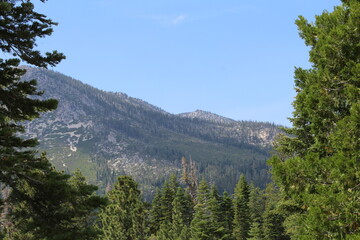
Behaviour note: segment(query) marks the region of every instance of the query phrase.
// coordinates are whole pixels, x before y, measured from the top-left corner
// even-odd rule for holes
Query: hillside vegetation
[[[59,99],[58,109],[52,112],[44,114],[41,118],[27,123],[28,135],[37,137],[41,143],[40,149],[45,150],[57,168],[71,172],[79,168],[90,181],[102,187],[112,184],[116,176],[124,174],[132,175],[141,185],[143,191],[147,194],[152,192],[155,186],[160,186],[164,179],[171,173],[176,173],[181,169],[181,157],[191,158],[196,162],[199,173],[218,186],[220,190],[232,191],[240,174],[244,174],[258,186],[264,187],[269,178],[266,165],[272,140],[280,131],[276,125],[269,123],[246,121],[236,121],[204,111],[174,115],[141,100],[130,97],[123,93],[106,92],[94,88],[79,81],[55,72],[38,68],[27,68],[27,73],[23,80],[37,79],[41,90],[45,91],[44,97]]]

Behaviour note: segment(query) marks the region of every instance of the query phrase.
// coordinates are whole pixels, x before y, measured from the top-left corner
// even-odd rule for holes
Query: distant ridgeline
[[[44,114],[41,118],[27,123],[27,136],[35,136],[39,138],[41,151],[46,151],[49,158],[56,167],[71,172],[79,168],[90,182],[98,185],[103,191],[112,184],[118,175],[131,175],[140,185],[147,199],[153,195],[155,187],[160,186],[170,173],[180,174],[181,169],[181,160],[183,156],[194,161],[200,178],[204,176],[210,183],[216,184],[220,191],[227,190],[231,193],[241,173],[257,186],[264,187],[268,181],[269,177],[266,161],[269,157],[269,153],[273,139],[280,131],[277,125],[270,123],[247,121],[236,121],[211,113],[198,110],[192,113],[174,115],[141,100],[127,96],[127,94],[102,91],[59,73],[47,70],[26,67],[27,73],[23,80],[37,79],[39,88],[45,91],[44,98],[56,98],[59,102],[58,110]]]

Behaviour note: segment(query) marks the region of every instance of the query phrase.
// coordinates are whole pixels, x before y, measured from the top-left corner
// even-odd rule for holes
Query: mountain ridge
[[[197,117],[188,113],[180,114],[172,114],[142,100],[130,97],[124,93],[99,90],[72,78],[50,70],[34,68],[26,68],[27,72],[23,80],[37,79],[40,90],[45,91],[44,98],[54,98],[59,100],[58,110],[43,114],[41,118],[27,123],[27,135],[39,137],[40,144],[40,150],[46,150],[49,157],[57,168],[71,172],[78,168],[94,183],[98,184],[102,189],[111,184],[118,175],[125,174],[131,175],[142,184],[143,189],[151,195],[156,186],[160,186],[169,173],[180,173],[181,165],[180,160],[182,156],[192,156],[198,166],[200,176],[204,176],[218,185],[223,189],[232,189],[240,173],[244,174],[257,185],[263,185],[268,177],[266,163],[272,140],[280,131],[275,124],[246,121],[236,121],[205,111],[195,111]],[[225,179],[231,175],[230,180]]]

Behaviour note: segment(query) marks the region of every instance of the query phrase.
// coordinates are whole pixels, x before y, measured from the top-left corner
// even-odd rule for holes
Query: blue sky
[[[237,120],[246,120],[267,121],[290,126],[287,119],[293,111],[291,104],[295,95],[293,88],[293,73],[295,65],[308,68],[308,49],[298,35],[297,28],[294,22],[298,15],[303,15],[311,21],[325,9],[330,11],[341,1],[327,0],[281,0],[275,1],[255,0],[251,1],[231,0],[214,1],[194,0],[75,0],[50,0],[44,4],[36,1],[36,9],[59,23],[52,36],[39,41],[39,50],[58,50],[66,54],[67,58],[53,70],[63,73],[102,90],[124,92],[130,96],[142,99],[172,113],[190,112],[199,109],[213,112]]]

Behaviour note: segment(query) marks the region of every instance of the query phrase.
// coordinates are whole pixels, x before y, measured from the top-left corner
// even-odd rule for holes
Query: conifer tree
[[[161,210],[161,193],[160,189],[156,189],[156,191],[153,199],[151,204],[151,208],[149,214],[149,226],[148,226],[150,234],[156,234],[156,233],[160,228],[161,220],[163,217]]]
[[[157,191],[154,197],[149,215],[149,228],[150,234],[156,235],[162,225],[162,229],[171,229],[172,222],[173,216],[173,203],[177,190],[179,186],[176,175],[171,175],[169,179],[165,181],[164,185],[162,186],[161,190],[157,190]]]
[[[129,176],[120,176],[114,186],[112,190],[108,192],[107,196],[109,200],[109,203],[106,207],[102,208],[99,214],[99,223],[102,234],[102,239],[107,240],[140,240],[145,239],[145,218],[144,209],[137,183]]]
[[[18,192],[18,194],[11,194],[8,199],[11,213],[6,219],[9,223],[6,228],[6,239],[25,239],[29,240],[44,239],[95,239],[98,232],[94,230],[93,221],[96,208],[105,203],[105,200],[101,197],[93,195],[97,187],[86,184],[84,177],[77,173],[69,179],[69,175],[66,175],[51,168],[48,172],[33,173],[30,177],[38,182],[39,186],[34,187],[25,181],[19,181],[11,193]],[[44,162],[48,162],[44,154],[41,158]],[[27,204],[30,202],[37,204]]]
[[[265,196],[265,211],[263,214],[263,240],[271,240],[275,239],[282,240],[287,240],[291,238],[286,234],[284,226],[285,215],[281,209],[281,204],[278,204],[281,200],[280,192],[275,186],[274,184],[268,184],[266,189]],[[255,228],[254,232],[258,230]]]
[[[212,227],[214,228],[214,232],[213,234],[215,239],[229,239],[231,234],[231,232],[229,232],[225,226],[226,226],[226,222],[223,213],[222,209],[223,210],[221,205],[223,200],[221,196],[219,195],[217,190],[215,186],[213,184],[210,191],[209,208],[211,212],[211,219]]]
[[[177,180],[176,175],[171,175],[169,180],[164,183],[161,194],[160,204],[160,208],[161,214],[160,223],[166,222],[168,223],[172,223],[173,203],[179,184]]]
[[[173,235],[171,227],[171,223],[167,222],[162,222],[164,223],[161,223],[159,230],[156,235],[156,239],[159,240],[174,240]]]
[[[263,197],[263,192],[258,188],[253,185],[250,186],[249,206],[251,223],[250,224],[249,236],[250,236],[249,240],[258,240],[263,239],[263,232],[262,225],[263,219],[262,219],[264,211],[265,205],[265,203]]]
[[[333,12],[324,12],[316,18],[315,23],[310,23],[302,16],[296,21],[301,37],[305,40],[305,44],[310,47],[310,61],[313,66],[309,69],[295,68],[295,88],[297,95],[293,104],[295,110],[291,120],[293,127],[285,130],[288,135],[280,137],[277,143],[278,156],[272,158],[271,162],[274,179],[284,192],[284,200],[291,201],[297,206],[287,220],[288,231],[297,239],[355,239],[360,237],[359,213],[360,205],[359,177],[360,133],[360,44],[360,0],[343,0],[341,5],[334,8]]]
[[[223,218],[224,222],[224,226],[226,230],[226,232],[231,233],[232,233],[233,229],[234,214],[233,201],[230,195],[225,191],[224,192],[222,197],[221,208],[221,217]]]
[[[250,223],[249,197],[250,193],[249,186],[246,180],[244,175],[241,175],[240,179],[236,186],[234,193],[234,213],[233,230],[233,234],[236,240],[244,240],[248,239],[249,235]]]
[[[20,60],[34,66],[41,67],[54,66],[65,58],[63,54],[56,52],[42,54],[35,49],[37,38],[42,38],[51,35],[53,26],[57,24],[45,16],[34,11],[34,4],[29,0],[0,1],[0,50],[13,56],[10,60],[0,59],[0,180],[4,188],[9,189],[9,194],[0,202],[5,209],[1,217],[1,224],[5,229],[7,239],[65,239],[74,238],[81,239],[85,238],[91,239],[93,235],[89,227],[81,224],[87,214],[100,205],[100,199],[91,198],[89,194],[93,192],[95,188],[84,183],[83,187],[76,187],[68,182],[69,176],[54,170],[45,155],[39,157],[33,149],[38,144],[35,138],[25,139],[21,138],[19,133],[24,133],[24,128],[20,122],[40,117],[40,113],[56,109],[57,101],[53,99],[43,100],[39,98],[42,94],[37,88],[36,80],[24,81],[19,80],[27,71],[18,68]],[[86,199],[93,199],[85,204]]]
[[[209,186],[205,180],[201,180],[199,184],[198,190],[197,192],[196,203],[194,207],[194,217],[191,223],[191,232],[192,238],[190,239],[197,240],[207,240],[216,239],[214,236],[214,228],[212,224],[211,217],[211,212],[209,204],[210,198],[211,199]]]
[[[180,187],[178,187],[175,198],[174,199],[172,204],[173,206],[172,223],[172,227],[171,231],[172,233],[172,237],[175,239],[179,238],[183,233],[184,236],[183,230],[189,231],[189,227],[192,219],[193,213],[193,204],[191,200],[191,196],[185,193],[185,191]]]

